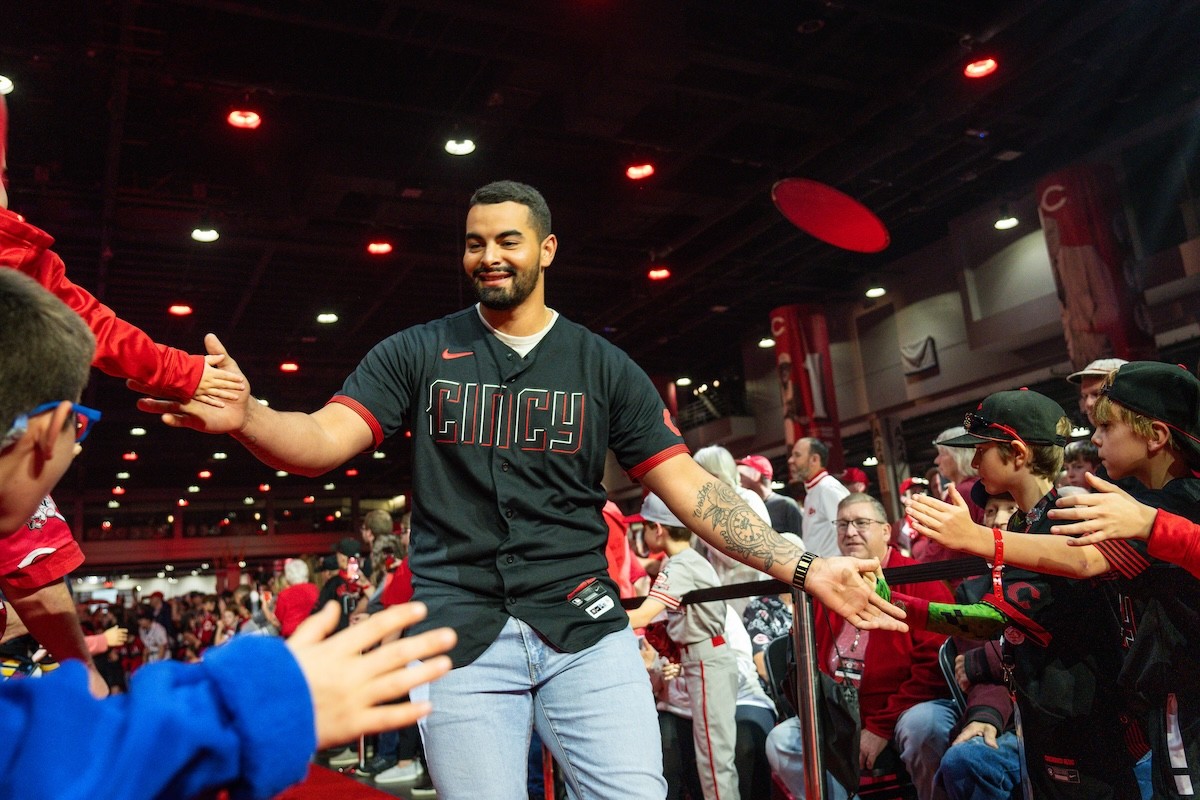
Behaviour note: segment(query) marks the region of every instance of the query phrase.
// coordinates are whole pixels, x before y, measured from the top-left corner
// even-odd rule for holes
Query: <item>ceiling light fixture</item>
[[[764,337],[759,340],[757,346],[762,349],[769,349],[775,347],[776,344],[774,339],[770,337]]]
[[[130,435],[135,436],[142,436],[146,435],[147,431],[145,428],[139,427],[135,427],[130,429]]]
[[[356,468],[350,468],[345,471],[345,475],[349,477],[354,477],[358,476],[359,472]]]
[[[978,58],[973,59],[964,66],[963,73],[966,77],[973,79],[979,79],[990,75],[997,71],[998,67],[998,62],[995,58],[989,57]]]
[[[671,277],[671,272],[669,268],[665,267],[653,267],[648,270],[647,275],[648,279],[652,281],[660,281],[668,279]]]
[[[211,243],[217,241],[220,237],[219,232],[209,224],[203,222],[191,231],[191,238],[195,241],[201,243]]]
[[[121,471],[116,474],[116,478],[119,480],[126,480],[130,478],[130,473],[126,471]]]
[[[15,85],[11,79],[4,75],[0,75],[0,95],[6,95],[10,94],[14,91]]]
[[[262,123],[262,116],[256,111],[248,108],[232,109],[228,114],[226,119],[229,125],[235,128],[253,130],[258,128]]]
[[[651,163],[647,162],[641,164],[631,165],[627,167],[625,173],[627,178],[635,181],[642,180],[651,176],[655,173],[655,166]]]
[[[212,458],[215,460],[224,460],[228,458],[227,453],[221,451],[217,451],[212,454]]]
[[[290,373],[294,373],[299,371],[299,366],[297,363],[288,361],[281,363],[279,368],[281,372]]]
[[[444,146],[445,151],[450,155],[459,156],[465,156],[472,153],[477,149],[474,141],[468,138],[458,139],[451,138],[447,140]]]
[[[135,451],[127,451],[122,456],[123,461],[135,461],[139,458]]]
[[[289,473],[287,471],[281,470],[277,470],[275,474],[277,478],[278,477],[287,477]]]
[[[367,248],[368,253],[372,255],[385,255],[393,252],[394,246],[389,242],[382,240],[376,240],[368,243]]]
[[[193,314],[193,308],[189,305],[181,303],[173,304],[168,307],[168,314],[175,316],[187,316]]]
[[[111,493],[114,495],[118,496],[122,495],[126,493],[126,489],[124,487],[117,485],[112,488]]]
[[[692,378],[685,376],[681,376],[675,380],[675,385],[681,387],[686,387],[692,385]]]
[[[317,322],[321,324],[329,324],[336,323],[339,319],[337,313],[327,312],[317,314]]]
[[[1012,212],[1009,206],[1006,204],[1001,207],[999,215],[992,225],[997,230],[1008,230],[1014,228],[1019,224],[1019,220]]]
[[[209,470],[202,470],[198,472],[198,477],[201,479],[208,479],[212,477],[212,472]]]
[[[189,505],[189,501],[184,498],[179,498],[177,501],[177,507],[186,507]]]

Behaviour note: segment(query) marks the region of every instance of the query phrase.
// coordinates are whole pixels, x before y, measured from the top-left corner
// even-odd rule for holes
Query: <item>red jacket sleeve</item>
[[[83,318],[96,337],[97,349],[93,365],[109,375],[138,381],[149,386],[154,393],[181,399],[190,398],[199,384],[204,367],[203,356],[190,354],[154,342],[144,331],[121,319],[109,308],[67,278],[62,260],[48,248],[53,244],[53,239],[12,212],[0,208],[0,266],[15,268],[35,279]]]
[[[1200,577],[1200,526],[1184,518],[1159,509],[1155,517],[1148,544],[1148,552],[1153,557],[1176,564],[1184,568],[1194,576]]]

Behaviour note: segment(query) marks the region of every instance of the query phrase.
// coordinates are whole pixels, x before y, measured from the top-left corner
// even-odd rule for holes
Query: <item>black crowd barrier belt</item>
[[[883,569],[884,578],[890,586],[970,577],[987,573],[990,569],[984,559],[977,557],[966,557]],[[681,605],[700,603],[779,593],[790,590],[790,585],[778,580],[770,579],[691,591],[682,596]],[[644,597],[622,599],[622,606],[627,609],[638,608]]]

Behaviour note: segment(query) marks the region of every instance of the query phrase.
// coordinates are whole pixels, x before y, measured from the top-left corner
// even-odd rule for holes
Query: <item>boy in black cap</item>
[[[1184,570],[1152,555],[1146,541],[1099,541],[1092,546],[1076,547],[1066,538],[1012,537],[1005,543],[1008,562],[1078,578],[1113,574],[1120,579],[1105,586],[1128,648],[1120,683],[1138,711],[1145,712],[1153,759],[1154,797],[1190,796],[1200,784],[1200,639],[1200,583]],[[1200,522],[1200,480],[1194,476],[1200,467],[1200,381],[1181,367],[1158,362],[1131,362],[1123,365],[1106,380],[1093,411],[1097,427],[1093,438],[1105,467],[1114,479],[1134,478],[1151,491],[1137,495],[1144,503]],[[943,525],[942,531],[955,537],[946,546],[968,545],[967,550],[982,554],[984,533],[974,529],[961,539],[959,526]]]
[[[1122,659],[1120,630],[1111,614],[1105,613],[1105,597],[1086,582],[1005,567],[1006,538],[998,528],[987,532],[992,541],[987,555],[993,559],[992,592],[978,604],[949,606],[896,595],[906,603],[910,625],[972,638],[989,638],[1000,631],[1003,672],[1016,699],[1022,721],[1028,777],[1036,796],[1058,798],[1140,798],[1132,766],[1146,748],[1126,746],[1127,735],[1136,741],[1138,730],[1129,728],[1117,697],[1117,681]],[[975,447],[973,463],[981,478],[972,491],[976,504],[985,505],[989,495],[1009,492],[1019,508],[1008,523],[1009,532],[1049,533],[1048,511],[1058,498],[1053,482],[1062,466],[1063,448],[1071,424],[1055,401],[1035,392],[1022,390],[994,393],[965,417],[965,434],[941,443],[949,447]],[[918,530],[927,533],[930,513],[963,515],[973,530],[964,500],[952,489],[952,505],[917,496],[909,509]],[[968,671],[984,672],[983,657],[967,664]],[[985,647],[968,656],[987,656]]]
[[[342,611],[339,621],[338,631],[348,626],[350,618],[373,591],[373,587],[360,570],[358,560],[361,548],[359,540],[352,537],[345,537],[339,541],[333,554],[337,561],[338,572],[331,577],[322,587],[312,613],[317,613],[331,600],[338,601]]]

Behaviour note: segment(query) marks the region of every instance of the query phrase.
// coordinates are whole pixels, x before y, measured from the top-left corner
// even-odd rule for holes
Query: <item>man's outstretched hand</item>
[[[841,556],[832,558],[818,558],[811,563],[804,590],[859,629],[907,631],[909,627],[902,621],[906,615],[901,609],[879,596],[876,591],[876,581],[879,577],[880,563],[878,559],[863,559]]]
[[[243,390],[236,392],[236,397],[219,407],[194,399],[183,402],[145,397],[138,401],[138,408],[148,413],[159,414],[164,423],[172,427],[186,427],[210,433],[227,433],[236,432],[244,425],[252,403],[258,403],[251,395],[249,383],[233,359],[215,334],[210,333],[205,336],[205,343],[208,354],[207,365],[235,376],[245,382]],[[130,389],[145,394],[153,394],[152,390],[145,385],[132,380],[127,382]]]

